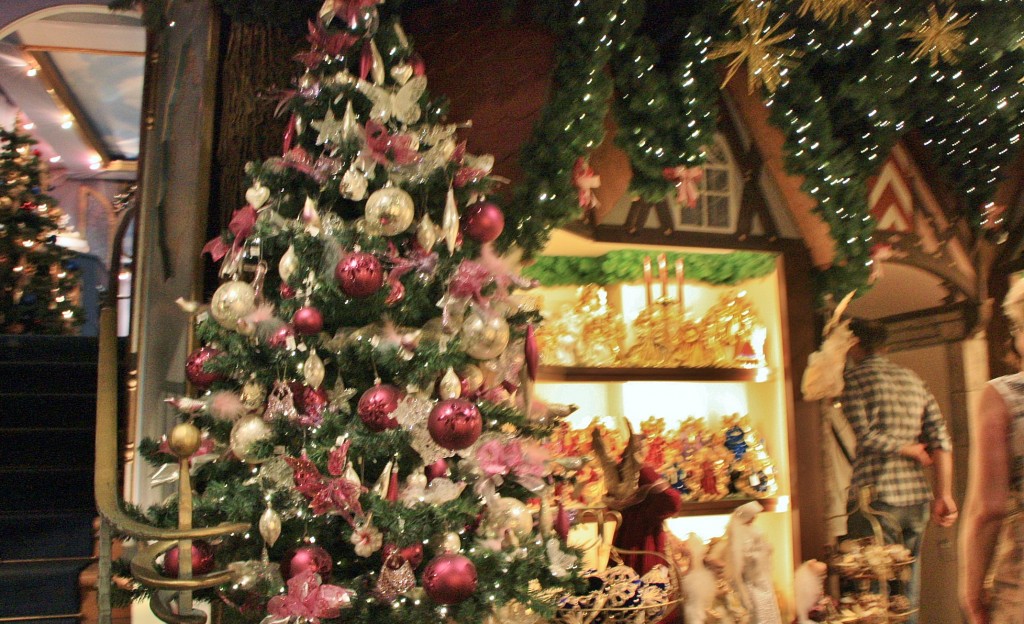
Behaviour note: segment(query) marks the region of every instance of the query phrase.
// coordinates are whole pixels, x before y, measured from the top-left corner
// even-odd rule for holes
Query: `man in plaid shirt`
[[[918,608],[920,539],[930,514],[938,526],[950,527],[956,519],[957,509],[951,493],[952,462],[950,441],[943,418],[933,396],[916,374],[891,362],[883,356],[887,332],[881,323],[853,318],[849,326],[856,340],[849,353],[852,363],[844,373],[845,385],[841,399],[843,412],[856,434],[857,446],[850,491],[850,510],[855,509],[859,490],[867,485],[873,488],[872,508],[890,514],[880,518],[887,543],[903,543],[915,558],[911,580],[906,592],[912,608]],[[868,537],[873,534],[867,519],[858,513],[849,517],[848,538]],[[927,465],[933,467],[934,495],[925,471]],[[916,623],[916,616],[907,621]]]

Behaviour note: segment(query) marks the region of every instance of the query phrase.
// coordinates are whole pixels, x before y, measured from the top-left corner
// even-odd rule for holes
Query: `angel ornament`
[[[729,577],[744,606],[750,612],[750,624],[782,624],[779,608],[771,575],[772,561],[772,547],[759,529],[753,525],[754,519],[764,509],[758,502],[752,501],[741,506],[734,510],[726,528],[728,542],[729,558],[727,565]]]
[[[809,401],[833,398],[842,394],[844,383],[843,375],[847,353],[853,343],[853,335],[848,326],[850,320],[840,320],[856,291],[851,291],[841,301],[823,330],[824,339],[820,347],[808,357],[808,363],[801,381],[801,389],[804,399]]]

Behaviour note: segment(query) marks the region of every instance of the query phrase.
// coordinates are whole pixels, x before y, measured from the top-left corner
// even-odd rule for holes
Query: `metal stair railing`
[[[233,573],[227,569],[200,575],[192,575],[191,547],[193,539],[207,539],[248,531],[251,525],[244,523],[225,523],[212,527],[192,528],[192,494],[188,460],[194,449],[186,445],[176,449],[179,460],[179,516],[177,529],[160,528],[135,520],[124,511],[119,494],[118,437],[118,390],[119,382],[116,296],[121,237],[117,237],[111,264],[111,282],[107,297],[100,310],[95,460],[95,500],[100,517],[98,579],[97,595],[99,624],[111,624],[112,541],[114,531],[150,543],[140,548],[130,562],[134,581],[156,590],[149,604],[155,616],[170,624],[205,624],[206,614],[192,606],[192,591],[212,587],[232,581]],[[179,572],[176,578],[164,576],[158,569],[155,560],[176,545],[179,550]],[[122,220],[121,232],[132,215],[128,213]],[[196,427],[189,423],[178,427]],[[199,439],[197,431],[193,438]]]

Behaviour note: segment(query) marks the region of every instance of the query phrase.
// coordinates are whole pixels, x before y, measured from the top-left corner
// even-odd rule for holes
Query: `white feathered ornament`
[[[809,356],[807,366],[803,374],[801,388],[804,400],[810,401],[835,397],[842,393],[844,386],[843,374],[846,360],[846,355],[853,343],[853,336],[848,326],[850,320],[840,320],[856,291],[851,291],[842,300],[836,308],[823,331],[824,340],[819,348]]]
[[[684,617],[686,624],[706,624],[708,611],[714,602],[717,589],[717,581],[714,573],[705,566],[704,559],[707,549],[703,541],[695,533],[690,533],[686,543],[690,554],[690,566],[688,571],[681,581],[684,598]]]
[[[798,624],[814,624],[809,615],[810,611],[816,606],[824,594],[823,584],[827,570],[827,565],[819,560],[811,559],[801,564],[795,573],[794,585],[795,595],[795,604]]]

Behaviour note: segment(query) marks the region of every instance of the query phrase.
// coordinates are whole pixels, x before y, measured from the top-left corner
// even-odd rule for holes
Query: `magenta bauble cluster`
[[[469,447],[480,437],[482,430],[482,418],[478,408],[473,402],[459,398],[439,401],[430,412],[428,420],[428,430],[433,440],[442,447],[451,450],[461,450]]]
[[[186,376],[189,382],[199,390],[204,390],[210,387],[213,383],[226,379],[222,373],[208,371],[204,368],[207,363],[221,354],[221,351],[213,347],[205,346],[191,353],[187,358],[186,365]]]
[[[392,415],[397,408],[403,392],[395,386],[388,384],[376,384],[364,392],[358,401],[357,412],[361,420],[371,431],[378,432],[397,427],[399,423]]]
[[[343,257],[335,267],[335,276],[341,289],[347,296],[355,298],[366,298],[378,292],[383,285],[384,277],[383,267],[378,259],[372,254],[364,252],[352,252]]]
[[[475,566],[468,558],[462,555],[453,553],[445,553],[434,558],[427,565],[422,575],[422,585],[427,595],[433,602],[444,605],[451,605],[459,603],[471,597],[476,591],[478,578]]]
[[[482,200],[468,206],[462,217],[462,230],[470,238],[481,243],[491,242],[497,239],[503,230],[504,226],[504,215],[500,207],[490,201]]]

